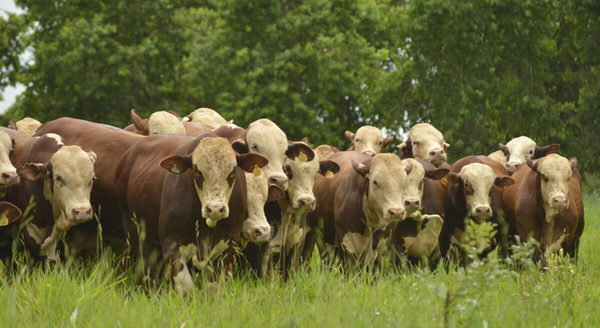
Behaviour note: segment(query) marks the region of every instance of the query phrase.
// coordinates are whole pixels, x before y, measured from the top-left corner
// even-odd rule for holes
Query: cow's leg
[[[197,252],[197,247],[193,244],[189,244],[184,246],[176,246],[177,249],[175,257],[170,259],[173,261],[171,265],[172,275],[175,288],[180,295],[186,295],[192,292],[194,288],[194,285],[191,274],[188,267],[188,264]]]

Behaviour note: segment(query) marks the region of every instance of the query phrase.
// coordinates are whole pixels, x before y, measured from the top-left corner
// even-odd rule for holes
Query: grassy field
[[[287,282],[247,277],[236,277],[221,283],[211,292],[201,288],[197,280],[199,290],[189,297],[182,298],[170,287],[150,292],[131,283],[131,275],[118,272],[110,258],[86,266],[62,264],[47,270],[39,268],[31,270],[22,269],[14,274],[3,273],[0,278],[0,322],[3,327],[75,326],[80,327],[189,327],[212,326],[271,327],[376,326],[429,327],[436,326],[501,327],[549,327],[600,326],[600,281],[600,196],[589,194],[586,198],[586,224],[577,265],[558,259],[551,262],[548,272],[541,272],[532,265],[517,272],[495,262],[476,265],[468,269],[433,272],[418,271],[383,274],[376,279],[366,273],[349,277],[334,271],[324,270],[316,263]]]

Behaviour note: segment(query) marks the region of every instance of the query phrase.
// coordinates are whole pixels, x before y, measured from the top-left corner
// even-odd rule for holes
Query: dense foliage
[[[495,151],[497,143],[524,134],[543,144],[559,142],[565,155],[576,156],[586,171],[600,171],[600,157],[597,146],[600,140],[600,2],[593,0],[415,0],[411,1],[339,0],[301,0],[279,1],[255,0],[94,0],[16,0],[26,13],[20,16],[12,15],[0,21],[0,88],[20,81],[28,87],[4,118],[31,116],[45,120],[67,115],[123,126],[128,120],[128,109],[135,108],[143,114],[166,108],[185,114],[200,106],[212,107],[241,126],[265,116],[280,124],[293,140],[308,135],[313,142],[343,146],[343,131],[368,123],[377,125],[398,136],[415,122],[429,121],[444,132],[454,155]],[[33,59],[23,63],[18,57],[29,47]]]

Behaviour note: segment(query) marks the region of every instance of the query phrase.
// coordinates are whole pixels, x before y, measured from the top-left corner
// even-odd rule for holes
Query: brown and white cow
[[[555,144],[544,146],[538,146],[531,138],[524,136],[511,139],[506,145],[500,143],[499,146],[500,151],[490,154],[490,158],[498,161],[506,166],[507,171],[511,174],[515,171],[518,166],[531,160],[540,158],[552,153],[556,153],[559,149],[561,145]]]
[[[115,179],[115,189],[121,209],[124,226],[134,246],[139,242],[136,232],[136,222],[144,222],[145,236],[142,246],[143,257],[151,264],[155,278],[161,261],[152,260],[152,253],[162,254],[162,260],[171,265],[171,271],[177,289],[183,293],[189,292],[192,286],[188,264],[193,258],[197,267],[201,269],[226,256],[226,265],[230,264],[235,247],[240,245],[244,221],[246,217],[247,193],[246,172],[252,172],[268,163],[265,157],[255,154],[236,154],[226,139],[207,134],[196,138],[181,136],[167,136],[155,135],[144,138],[131,147],[122,157],[118,164]],[[261,234],[255,239],[263,239],[271,233],[268,228],[256,226],[253,230]]]
[[[490,221],[497,225],[498,232],[493,242],[501,247],[502,252],[506,251],[507,227],[502,210],[502,188],[509,186],[514,183],[514,179],[510,177],[503,166],[485,156],[468,156],[459,160],[452,165],[448,178],[447,191],[449,204],[440,241],[440,245],[443,257],[447,254],[451,244],[456,243],[460,253],[463,236],[465,231],[466,221],[471,219],[476,222]]]
[[[35,206],[32,212],[33,219],[25,228],[25,240],[28,247],[35,255],[46,256],[48,260],[57,260],[56,251],[57,242],[65,233],[75,226],[92,219],[93,214],[90,198],[94,176],[94,164],[97,155],[92,151],[87,152],[78,146],[64,146],[61,137],[55,134],[49,134],[33,138],[18,151],[23,153],[22,158],[23,164],[18,167],[17,171],[21,178],[18,190],[18,203],[20,208],[26,208],[29,204],[32,194]]]
[[[184,116],[183,121],[188,122],[192,122],[204,124],[209,126],[213,129],[217,128],[223,125],[233,123],[233,121],[227,121],[218,113],[212,109],[202,107],[204,108],[199,108],[194,111],[185,117]]]
[[[544,259],[548,254],[559,251],[561,248],[572,257],[576,256],[580,238],[584,225],[584,212],[582,195],[581,176],[576,167],[578,161],[574,158],[568,159],[556,154],[551,154],[537,160],[529,160],[526,165],[521,166],[512,174],[517,183],[503,190],[503,198],[507,218],[514,232],[520,236],[521,241],[526,241],[533,238],[540,243],[540,252],[536,255],[537,259]]]
[[[439,180],[450,171],[446,168],[438,168],[425,161],[413,159],[404,159],[405,166],[412,165],[412,169],[407,176],[407,182],[404,192],[404,203],[407,214],[405,220],[399,222],[395,225],[392,237],[392,244],[397,255],[408,258],[411,263],[421,261],[422,263],[435,260],[432,256],[439,246],[438,242],[444,220],[447,203],[447,198],[444,185]]]
[[[429,123],[420,123],[415,125],[410,129],[407,140],[398,146],[402,158],[415,158],[429,162],[438,167],[447,161],[447,156],[446,152],[449,147],[449,144],[445,142],[442,133]]]
[[[412,165],[405,166],[396,154],[377,154],[372,156],[352,151],[333,154],[329,159],[338,164],[341,170],[331,179],[318,175],[314,190],[317,201],[316,209],[307,218],[311,230],[304,247],[304,260],[308,259],[316,242],[321,253],[325,255],[333,251],[346,267],[352,267],[358,264],[372,265],[380,253],[387,252],[389,241],[389,233],[384,233],[392,222],[403,220],[406,214],[404,205],[403,190],[406,186],[407,174],[411,172]]]
[[[26,117],[18,121],[11,120],[9,123],[9,128],[20,131],[30,136],[36,135],[35,134],[37,130],[41,125],[41,124],[42,123],[37,120],[30,117]]]
[[[360,127],[355,133],[349,131],[345,131],[345,135],[347,139],[351,144],[350,150],[351,150],[372,155],[381,152],[382,149],[388,146],[393,141],[393,137],[383,137],[383,134],[379,128],[368,125]]]

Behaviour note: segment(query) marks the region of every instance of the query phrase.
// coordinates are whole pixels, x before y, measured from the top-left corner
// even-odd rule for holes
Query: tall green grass
[[[279,279],[257,279],[250,276],[236,277],[220,282],[216,288],[203,288],[198,278],[198,291],[183,299],[170,287],[149,291],[131,282],[133,274],[120,272],[108,255],[93,263],[81,264],[67,262],[46,269],[19,264],[14,272],[5,271],[0,276],[0,326],[7,327],[75,326],[80,327],[180,327],[225,326],[249,327],[378,326],[427,327],[436,326],[503,327],[600,326],[600,281],[600,197],[588,195],[586,201],[586,224],[577,264],[555,258],[547,272],[542,272],[532,265],[516,272],[496,262],[475,264],[472,268],[432,272],[417,270],[397,272],[388,271],[376,277],[363,273],[347,276],[333,270],[325,270],[315,261],[308,270],[302,271],[286,282]]]

